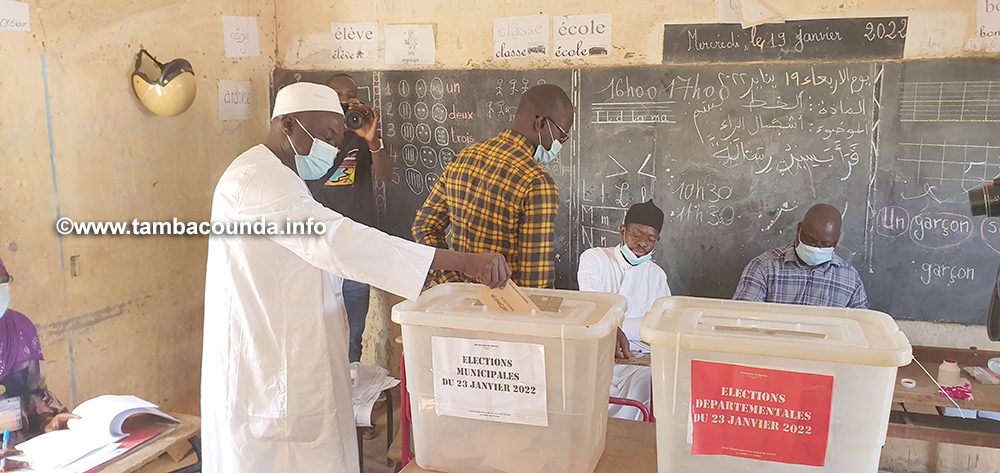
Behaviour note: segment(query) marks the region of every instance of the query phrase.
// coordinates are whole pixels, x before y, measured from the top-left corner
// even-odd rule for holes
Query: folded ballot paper
[[[352,387],[353,407],[357,426],[372,426],[371,415],[375,404],[382,391],[397,386],[400,381],[389,376],[388,371],[382,367],[355,362],[351,363],[352,371],[357,370],[357,376]]]
[[[68,421],[68,429],[40,435],[15,446],[24,453],[11,459],[28,462],[31,468],[24,471],[85,472],[124,452],[123,446],[136,442],[128,442],[144,436],[146,441],[160,432],[148,429],[134,429],[131,433],[123,431],[123,425],[130,416],[138,414],[152,414],[177,422],[178,420],[158,410],[156,405],[130,395],[121,396],[105,395],[84,402],[71,412],[82,418]],[[137,438],[125,440],[129,436]]]
[[[535,312],[539,312],[537,305],[512,281],[508,281],[503,289],[492,289],[488,287],[484,287],[477,295],[477,299],[485,305],[488,309],[510,312],[522,312],[526,313]]]

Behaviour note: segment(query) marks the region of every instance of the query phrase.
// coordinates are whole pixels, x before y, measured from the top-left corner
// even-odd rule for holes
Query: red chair
[[[635,407],[642,413],[644,422],[655,422],[655,419],[647,408],[643,403],[631,399],[615,397],[609,397],[609,404]]]
[[[404,354],[402,352],[400,356],[401,362],[401,368],[400,372],[401,384],[401,431],[402,453],[402,466],[406,466],[410,460],[416,459],[411,449],[411,431],[412,415],[410,407],[410,401],[407,388],[405,362]]]

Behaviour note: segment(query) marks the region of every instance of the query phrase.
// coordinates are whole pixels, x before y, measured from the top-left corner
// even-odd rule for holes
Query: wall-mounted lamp
[[[141,49],[136,58],[134,70],[131,76],[134,93],[144,106],[152,112],[161,116],[176,116],[187,110],[192,104],[196,95],[196,83],[192,67],[187,60],[179,58],[162,65],[144,49]],[[152,64],[142,62],[144,57],[148,58]]]

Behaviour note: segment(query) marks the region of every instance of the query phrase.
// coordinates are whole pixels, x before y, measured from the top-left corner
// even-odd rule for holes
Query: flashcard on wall
[[[385,42],[386,64],[435,64],[435,39],[432,25],[385,25]]]
[[[976,43],[978,44],[978,48],[990,52],[1000,51],[1000,0],[978,0],[977,11]]]
[[[336,60],[359,61],[374,61],[378,59],[378,22],[356,23],[347,23],[331,22],[331,42],[332,59]]]
[[[17,31],[26,32],[30,31],[30,21],[29,8],[28,3],[3,0],[0,0],[0,31]]]
[[[554,55],[555,59],[568,59],[592,56],[606,57],[612,52],[612,13],[602,14],[574,15],[570,16],[556,16],[553,21]]]
[[[219,80],[219,120],[247,120],[251,119],[251,81],[241,81]]]
[[[530,57],[548,57],[549,34],[548,15],[547,14],[513,17],[495,18],[493,27],[494,37],[494,59],[503,60]]]
[[[257,21],[256,17],[223,16],[222,19],[226,57],[260,57],[259,37]]]

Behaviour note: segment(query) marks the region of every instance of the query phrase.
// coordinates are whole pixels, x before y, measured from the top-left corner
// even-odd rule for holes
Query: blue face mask
[[[541,143],[541,137],[539,132],[538,136],[539,144],[536,148],[534,155],[534,159],[539,163],[547,163],[556,161],[559,152],[561,148],[562,143],[552,137],[551,125],[546,121],[549,128],[550,137],[552,138],[552,143],[549,150],[544,149]]]
[[[9,283],[0,284],[0,317],[1,319],[9,307],[10,299],[9,284]]]
[[[620,245],[620,250],[623,256],[629,264],[633,266],[637,266],[643,263],[650,261],[652,256],[652,251],[641,257],[636,256],[632,251],[625,243]]]
[[[795,250],[799,258],[805,263],[810,266],[816,266],[831,261],[834,253],[834,248],[820,248],[807,245],[800,241]]]
[[[313,141],[308,155],[299,155],[288,135],[285,136],[295,153],[295,161],[298,174],[305,180],[316,180],[322,178],[332,166],[339,153],[338,148],[324,141],[317,139],[296,119],[295,120]]]

